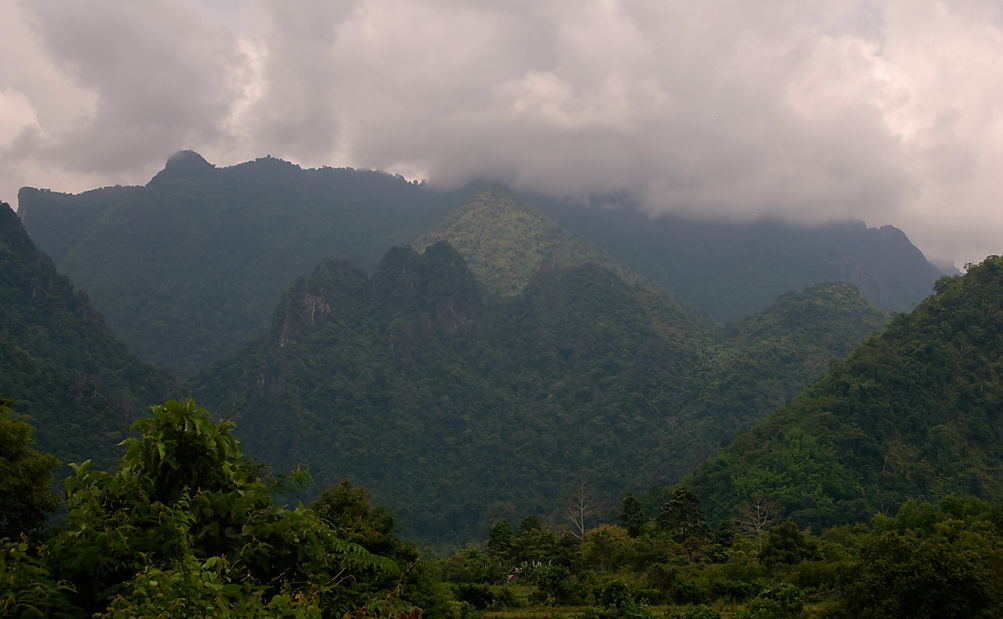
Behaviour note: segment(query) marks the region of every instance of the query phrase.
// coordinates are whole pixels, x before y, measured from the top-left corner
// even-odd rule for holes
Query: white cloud
[[[195,148],[216,164],[231,164],[268,153],[307,165],[350,165],[400,171],[449,186],[483,175],[520,188],[574,195],[620,191],[636,194],[654,211],[672,209],[704,217],[753,218],[765,213],[808,222],[850,217],[901,226],[928,254],[963,262],[1001,251],[1003,186],[995,172],[1003,161],[1003,12],[993,2],[769,0],[753,3],[736,0],[586,0],[463,2],[456,0],[366,0],[281,2],[274,0],[151,1],[99,0],[87,4],[42,0],[21,4],[0,0],[2,34],[12,37],[23,58],[0,59],[0,104],[14,110],[0,121],[0,138],[12,134],[12,147],[0,152],[0,192],[10,192],[13,184],[54,185],[50,179],[143,183],[175,149]]]

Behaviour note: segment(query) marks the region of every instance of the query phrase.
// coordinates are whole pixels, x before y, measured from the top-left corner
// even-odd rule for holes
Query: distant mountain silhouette
[[[530,200],[554,221],[617,258],[642,275],[701,308],[718,321],[729,322],[760,311],[786,290],[799,291],[807,286],[827,281],[842,280],[857,286],[861,293],[881,308],[906,312],[932,292],[934,282],[944,274],[924,257],[900,229],[889,226],[868,229],[863,222],[832,223],[814,227],[796,225],[768,219],[747,223],[696,221],[669,214],[653,217],[632,207],[587,207],[533,195]]]

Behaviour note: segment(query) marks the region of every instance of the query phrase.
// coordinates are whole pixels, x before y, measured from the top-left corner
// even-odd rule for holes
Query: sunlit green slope
[[[415,241],[415,247],[423,248],[441,240],[447,241],[463,255],[472,271],[490,294],[505,296],[515,295],[545,266],[577,266],[590,262],[610,270],[629,283],[640,283],[643,279],[621,263],[611,258],[602,251],[565,230],[527,203],[503,187],[495,185],[475,196],[462,207],[450,213]]]
[[[1000,382],[1000,361],[1003,350],[1003,258],[991,257],[964,275],[939,280],[935,294],[909,314],[897,317],[884,333],[867,341],[798,398],[769,417],[698,469],[692,480],[715,519],[727,518],[743,503],[759,495],[771,498],[783,513],[794,517],[803,525],[825,525],[866,519],[873,512],[894,510],[907,499],[933,500],[951,493],[975,495],[989,501],[1003,500],[1003,387]]]

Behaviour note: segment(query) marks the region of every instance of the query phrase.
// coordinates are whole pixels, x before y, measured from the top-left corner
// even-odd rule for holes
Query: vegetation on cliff
[[[828,362],[883,326],[886,317],[846,284],[829,284],[784,297],[764,315],[723,329],[656,291],[629,284],[599,265],[543,268],[515,298],[483,297],[461,254],[441,241],[420,254],[409,248],[391,249],[372,275],[345,261],[326,261],[290,286],[275,312],[269,335],[198,375],[187,387],[215,410],[230,410],[239,403],[242,439],[252,452],[281,469],[305,462],[322,485],[348,477],[370,488],[378,500],[398,509],[406,529],[432,545],[464,543],[491,521],[521,511],[554,515],[580,478],[609,496],[679,479],[736,434],[794,396],[826,370]]]

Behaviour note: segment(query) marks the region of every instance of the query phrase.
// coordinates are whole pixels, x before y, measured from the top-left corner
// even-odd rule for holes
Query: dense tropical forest
[[[934,294],[908,315],[899,315],[881,335],[864,343],[809,389],[700,466],[690,483],[706,502],[713,520],[729,518],[737,503],[761,495],[770,496],[784,514],[795,517],[802,526],[824,527],[861,520],[876,512],[892,512],[909,499],[933,501],[950,493],[967,494],[996,503],[1003,500],[1003,407],[999,376],[1003,339],[1003,259],[995,255],[970,268],[966,275],[940,279]]]
[[[184,387],[213,410],[230,410],[240,402],[239,433],[251,453],[283,469],[306,463],[321,484],[348,477],[372,489],[379,500],[395,505],[410,532],[434,546],[462,544],[498,518],[526,512],[553,515],[581,477],[611,498],[625,488],[637,490],[678,480],[729,439],[793,397],[826,371],[830,360],[848,353],[854,344],[882,328],[886,317],[847,284],[826,284],[781,299],[765,313],[723,329],[666,296],[626,282],[598,265],[544,268],[517,297],[484,297],[462,255],[442,240],[419,254],[409,247],[393,248],[371,275],[348,263],[328,260],[290,287],[275,313],[269,334],[237,355],[202,372]]]
[[[338,617],[459,618],[480,616],[614,618],[676,617],[681,619],[748,618],[931,618],[996,617],[1003,609],[1003,510],[973,497],[948,497],[936,503],[905,502],[894,517],[876,513],[869,521],[827,528],[818,535],[770,509],[744,509],[712,529],[705,518],[697,495],[678,486],[652,519],[629,492],[613,512],[617,524],[586,525],[585,517],[594,512],[586,486],[568,506],[571,526],[553,525],[530,513],[515,527],[504,519],[494,523],[480,548],[472,544],[446,559],[422,560],[419,548],[396,537],[394,515],[369,503],[365,491],[345,481],[328,488],[308,507],[285,508],[275,498],[310,481],[304,470],[263,478],[264,464],[244,458],[228,419],[217,422],[191,402],[168,401],[134,424],[141,436],[124,441],[125,452],[117,470],[104,472],[85,461],[64,484],[68,515],[60,528],[43,529],[44,515],[59,503],[46,484],[57,461],[30,448],[31,425],[7,415],[8,400],[0,402],[0,468],[3,493],[0,505],[0,616],[23,617]]]
[[[724,226],[537,200],[549,217],[503,187],[481,183],[448,194],[375,171],[301,169],[271,157],[221,170],[188,151],[177,155],[146,187],[113,187],[73,196],[24,188],[20,212],[0,208],[0,617],[520,617],[613,618],[996,617],[1003,614],[1003,427],[998,365],[1003,344],[1003,259],[994,256],[942,279],[898,230],[837,223],[812,230],[772,221]]]

